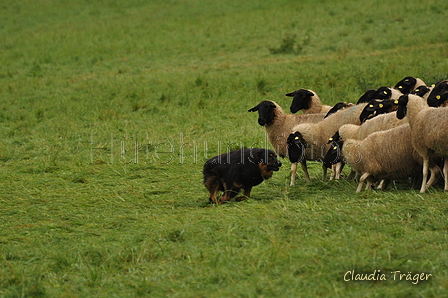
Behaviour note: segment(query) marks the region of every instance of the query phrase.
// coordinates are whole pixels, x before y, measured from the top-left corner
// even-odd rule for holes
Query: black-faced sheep
[[[445,180],[445,185],[444,190],[448,191],[448,128],[448,109],[444,108],[437,108],[429,107],[420,97],[411,94],[403,95],[399,100],[399,106],[397,112],[397,117],[402,120],[406,115],[411,129],[411,138],[413,147],[423,159],[423,179],[420,192],[425,192],[427,188],[428,171],[430,170],[432,174],[437,172],[438,168],[435,163],[436,157],[444,158],[444,167],[443,171]]]
[[[342,146],[341,156],[352,168],[360,177],[358,186],[356,192],[361,192],[364,181],[367,181],[367,189],[369,189],[373,183],[379,180],[393,180],[411,177],[417,177],[421,171],[422,158],[414,149],[411,142],[411,130],[409,124],[406,124],[384,131],[375,132],[363,140],[346,139]],[[435,180],[436,176],[432,176],[429,183],[432,184]]]
[[[286,114],[282,108],[276,103],[272,101],[262,101],[256,106],[248,110],[250,112],[258,111],[259,116],[258,121],[259,125],[264,126],[270,143],[273,147],[275,152],[281,157],[283,158],[288,156],[287,139],[293,127],[300,123],[313,123],[321,121],[325,115],[324,113],[314,114]],[[291,168],[292,174],[291,185],[294,185],[297,164],[292,163]],[[306,181],[310,181],[309,175],[307,171],[304,171]]]
[[[446,103],[445,103],[448,96],[448,80],[437,82],[429,94],[427,98],[427,102],[430,107],[445,107]]]
[[[326,105],[322,105],[321,101],[317,94],[313,91],[308,89],[300,89],[293,92],[285,94],[289,97],[293,97],[293,100],[291,104],[290,109],[291,113],[295,113],[302,109],[302,114],[326,113],[333,107]]]
[[[399,91],[399,90],[389,87],[381,87],[376,90],[370,90],[365,93],[358,101],[357,104],[370,102],[372,100],[397,99],[402,95],[404,94]]]
[[[336,113],[337,111],[341,110],[354,106],[354,104],[352,103],[340,102],[336,104],[327,112],[327,113],[324,118],[326,118],[332,114]]]
[[[362,123],[379,115],[389,113],[395,111],[398,107],[398,99],[392,100],[380,100],[376,99],[369,102],[369,103],[360,114],[360,119],[361,123]]]
[[[296,142],[302,145],[297,144],[293,149],[298,151],[295,155],[303,156],[302,167],[306,167],[306,160],[315,161],[322,161],[325,153],[328,149],[327,140],[344,124],[352,123],[355,124],[360,124],[359,117],[361,112],[367,104],[366,103],[358,105],[336,112],[318,123],[305,123],[294,126],[291,133],[297,137]],[[326,168],[323,164],[323,179],[326,179]],[[306,152],[300,152],[301,150]]]
[[[421,86],[426,86],[426,84],[420,79],[409,76],[404,78],[395,85],[394,88],[398,90],[403,94],[407,94],[412,92],[417,88]]]

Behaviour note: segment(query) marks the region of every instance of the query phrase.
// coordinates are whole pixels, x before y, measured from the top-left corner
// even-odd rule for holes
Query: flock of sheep
[[[444,179],[444,190],[448,191],[448,80],[443,80],[429,87],[420,79],[406,76],[393,87],[381,87],[375,90],[368,90],[355,104],[339,103],[333,107],[322,104],[317,94],[313,90],[301,89],[285,95],[293,98],[290,109],[292,114],[285,113],[281,106],[272,101],[262,101],[248,112],[258,112],[258,124],[265,127],[269,141],[278,155],[283,158],[288,157],[291,162],[291,186],[295,183],[297,166],[299,162],[307,182],[311,181],[307,169],[307,161],[322,161],[323,179],[327,177],[327,169],[331,168],[331,179],[340,179],[343,165],[349,165],[352,171],[349,176],[359,180],[357,192],[362,190],[364,182],[367,182],[366,189],[371,189],[373,185],[378,182],[378,188],[385,189],[391,180],[412,179],[414,187],[421,183],[420,192],[425,192],[427,188],[435,183],[442,172]],[[300,110],[303,114],[293,114]]]

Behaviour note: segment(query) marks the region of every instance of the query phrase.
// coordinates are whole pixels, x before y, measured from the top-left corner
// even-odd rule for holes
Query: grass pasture
[[[209,206],[201,174],[203,162],[214,155],[243,146],[267,147],[263,128],[258,126],[256,114],[246,112],[262,100],[273,100],[287,109],[291,100],[283,95],[301,87],[315,90],[326,105],[344,101],[355,102],[365,90],[394,84],[407,75],[419,77],[429,84],[448,78],[448,38],[445,33],[448,4],[438,1],[335,1],[331,0],[295,1],[199,1],[195,0],[151,1],[87,1],[3,0],[0,9],[0,297],[444,297],[448,289],[447,196],[439,186],[422,195],[400,181],[389,186],[389,190],[355,193],[356,184],[349,181],[320,181],[320,165],[311,163],[311,184],[305,184],[300,176],[295,187],[289,187],[289,161],[269,180],[254,188],[250,200],[218,206]],[[385,275],[385,280],[353,281],[348,273]],[[432,275],[426,280],[411,280],[421,273]]]

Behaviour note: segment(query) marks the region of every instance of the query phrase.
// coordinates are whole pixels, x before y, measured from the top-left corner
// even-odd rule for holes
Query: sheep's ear
[[[292,92],[285,94],[285,96],[292,97],[294,97],[296,92],[295,90],[294,92]]]
[[[337,131],[333,136],[328,139],[327,144],[331,144],[332,142],[336,142],[340,140],[340,138],[339,131]]]
[[[407,107],[408,99],[408,94],[404,95],[402,95],[398,100],[398,108],[396,113],[397,113],[396,115],[398,119],[402,119],[406,116],[407,112]]]
[[[304,90],[306,91],[306,95],[311,97],[315,95],[314,93],[308,90]]]
[[[248,112],[254,112],[259,110],[259,105],[256,106],[248,110]]]

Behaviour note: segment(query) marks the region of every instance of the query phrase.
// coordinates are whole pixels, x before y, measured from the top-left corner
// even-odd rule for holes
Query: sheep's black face
[[[330,137],[327,143],[328,144],[330,144],[334,142],[340,141],[341,139],[339,132],[338,130],[332,137]]]
[[[340,102],[336,104],[335,104],[325,116],[324,118],[325,118],[332,114],[337,112],[339,110],[345,108],[349,106],[346,102]]]
[[[386,100],[381,101],[383,102],[375,102],[374,105],[376,113],[376,115],[378,115],[392,112],[397,110],[398,106],[398,100],[394,100],[388,99]]]
[[[364,103],[368,102],[373,98],[372,95],[374,95],[376,92],[377,91],[372,89],[367,91],[359,98],[359,99],[356,104]]]
[[[331,143],[331,147],[326,154],[323,160],[323,163],[326,168],[330,168],[332,165],[337,163],[341,161],[341,149],[343,145],[343,141],[339,139],[339,141]]]
[[[296,132],[294,133],[289,135],[287,139],[288,154],[290,162],[293,163],[301,162],[303,159],[305,154],[306,142],[300,132]]]
[[[413,91],[410,93],[421,97],[422,97],[427,94],[427,93],[431,91],[430,90],[427,86],[420,86],[418,87]]]
[[[390,88],[388,87],[381,87],[377,89],[375,93],[371,95],[371,99],[390,99],[392,95],[392,92]]]
[[[407,94],[402,96],[401,96],[398,101],[397,117],[398,119],[402,119],[406,116],[407,112],[407,104],[409,99]]]
[[[430,107],[435,107],[446,106],[445,104],[448,99],[448,92],[444,92],[443,94],[437,95],[430,100],[429,97],[427,102]]]
[[[310,107],[311,101],[311,97],[315,95],[311,91],[304,89],[300,89],[290,93],[285,94],[287,95],[285,96],[293,97],[293,100],[291,105],[290,108],[291,113],[295,113],[303,109],[309,109]]]
[[[444,80],[437,83],[433,89],[428,97],[427,102],[429,106],[434,107],[438,107],[442,104],[443,104],[447,97],[446,93],[448,93],[448,80]]]
[[[400,81],[396,84],[394,88],[400,91],[404,94],[410,93],[414,88],[417,82],[416,78],[412,77],[406,77]]]
[[[379,102],[383,102],[382,101],[376,100],[371,100],[366,106],[361,113],[359,118],[361,123],[365,122],[367,120],[372,118],[376,116],[376,112],[375,103]]]
[[[263,126],[266,125],[270,125],[274,120],[275,116],[275,112],[274,110],[276,107],[274,103],[270,101],[262,101],[262,102],[253,108],[252,108],[247,111],[252,112],[258,111],[259,115],[258,121],[259,125]]]
[[[365,121],[377,116],[383,114],[391,112],[396,111],[398,106],[398,100],[393,100],[387,99],[389,100],[372,100],[363,110],[360,115],[360,119],[361,123],[365,122]]]

